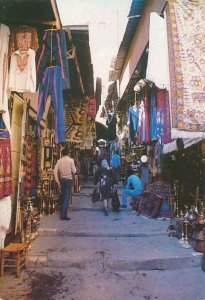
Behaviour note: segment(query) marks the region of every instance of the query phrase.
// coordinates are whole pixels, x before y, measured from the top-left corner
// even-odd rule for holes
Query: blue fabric
[[[51,95],[51,98],[54,111],[55,134],[55,143],[58,144],[58,143],[65,142],[65,135],[64,114],[63,99],[62,86],[61,71],[61,67],[59,66],[54,66],[56,67],[48,68],[46,69],[43,75],[42,81],[39,88],[38,104],[37,115],[37,128],[38,136],[40,136],[40,122],[42,118],[45,109],[48,96]]]
[[[55,30],[57,31],[52,31],[46,32],[44,33],[43,42],[43,43],[39,48],[36,55],[37,75],[37,89],[41,81],[44,71],[49,64],[51,56],[51,55],[54,57],[55,61],[55,65],[61,66],[61,72],[59,75],[62,79],[62,89],[70,89],[70,81],[68,61],[67,56],[67,52],[66,39],[64,30]]]
[[[63,219],[67,217],[67,212],[69,204],[70,198],[71,198],[72,180],[70,179],[66,179],[62,178],[60,179],[61,189],[61,202],[60,215],[61,219]]]
[[[115,168],[118,168],[120,165],[120,156],[118,154],[114,154],[111,159],[111,166]]]
[[[157,138],[157,115],[156,102],[156,98],[154,89],[152,89],[150,100],[150,139],[152,140],[156,140]]]
[[[132,175],[128,177],[126,186],[123,190],[122,195],[122,204],[125,205],[126,205],[126,198],[127,194],[132,196],[141,195],[143,191],[142,190],[142,186],[140,178],[136,175]],[[130,188],[131,186],[132,188],[132,189]]]
[[[139,110],[137,106],[135,111],[133,107],[133,106],[129,108],[128,117],[128,122],[129,122],[131,127],[134,132],[134,134],[138,133],[139,127],[139,123],[138,125],[139,119]]]

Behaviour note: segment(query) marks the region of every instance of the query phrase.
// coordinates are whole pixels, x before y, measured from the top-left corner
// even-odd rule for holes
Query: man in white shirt
[[[67,216],[67,212],[71,195],[72,190],[73,176],[76,172],[76,168],[74,162],[74,160],[69,157],[68,154],[69,154],[68,149],[63,149],[61,153],[63,155],[62,156],[57,162],[54,169],[54,177],[57,184],[60,189],[61,187],[61,201],[60,216],[61,220],[70,220],[69,216],[68,218]]]

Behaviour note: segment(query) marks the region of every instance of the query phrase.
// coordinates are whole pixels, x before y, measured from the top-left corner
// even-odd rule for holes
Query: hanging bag
[[[92,196],[92,203],[94,203],[98,201],[100,201],[100,192],[99,194],[98,189],[95,188],[93,191],[91,198]]]
[[[114,189],[112,196],[112,202],[111,202],[113,210],[116,211],[118,211],[120,206],[120,203],[118,194],[116,189]]]

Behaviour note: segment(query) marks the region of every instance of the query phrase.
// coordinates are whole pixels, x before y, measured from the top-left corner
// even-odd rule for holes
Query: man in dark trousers
[[[61,187],[61,201],[60,216],[61,220],[69,220],[71,219],[67,216],[67,212],[71,195],[72,190],[73,176],[76,172],[76,168],[74,162],[74,160],[68,156],[69,152],[66,148],[61,151],[62,156],[57,162],[54,169],[54,177],[57,184],[60,189]]]

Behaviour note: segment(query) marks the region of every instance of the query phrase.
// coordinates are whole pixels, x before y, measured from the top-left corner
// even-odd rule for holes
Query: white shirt
[[[75,174],[76,172],[76,168],[74,162],[74,160],[69,157],[66,155],[64,156],[58,160],[55,166],[54,171],[54,177],[56,182],[59,183],[60,179],[63,178],[68,179],[72,179],[72,174]]]
[[[27,51],[20,51],[18,50],[13,53],[11,57],[10,69],[9,76],[9,84],[8,86],[9,90],[14,91],[21,92],[19,93],[30,92],[35,93],[36,91],[36,71],[35,56],[35,52],[32,48]]]

